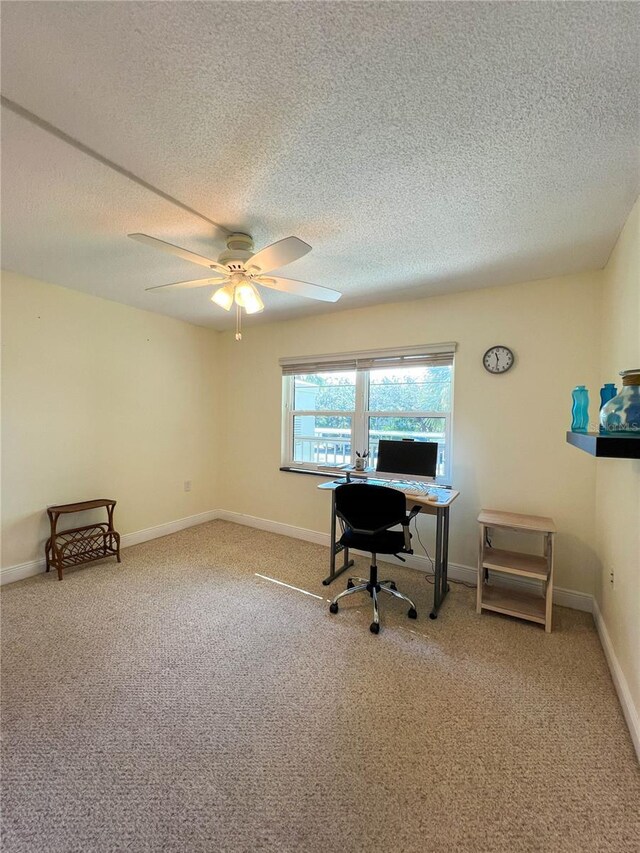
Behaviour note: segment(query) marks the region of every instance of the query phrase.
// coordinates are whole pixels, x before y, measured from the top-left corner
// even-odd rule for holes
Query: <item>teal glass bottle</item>
[[[582,385],[575,387],[572,393],[572,418],[571,431],[577,431],[586,432],[588,428],[588,407],[589,403],[588,396],[588,391],[585,386]]]
[[[607,383],[603,385],[600,391],[600,410],[610,400],[617,395],[617,389],[615,383]]]

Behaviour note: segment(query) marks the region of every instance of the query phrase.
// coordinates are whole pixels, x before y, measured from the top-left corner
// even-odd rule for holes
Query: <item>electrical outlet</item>
[[[186,492],[190,492],[192,487],[192,481],[190,480],[185,480],[184,483],[184,491]]]
[[[612,586],[613,588],[614,584],[614,570],[612,569],[609,574],[610,583]]]

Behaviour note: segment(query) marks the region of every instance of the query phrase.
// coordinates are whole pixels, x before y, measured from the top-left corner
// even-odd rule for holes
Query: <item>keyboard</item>
[[[447,503],[450,493],[444,488],[433,483],[429,483],[417,481],[404,481],[372,478],[357,478],[350,481],[355,484],[359,483],[387,487],[400,491],[408,497],[418,497],[432,501],[435,503]],[[340,479],[335,481],[336,484],[344,484],[348,481]]]
[[[402,492],[409,497],[413,496],[427,498],[433,493],[434,497],[437,493],[432,484],[415,481],[381,480],[368,479],[367,482],[374,485],[379,485],[394,489]]]
[[[391,488],[395,489],[402,492],[407,496],[413,496],[425,498],[429,497],[431,491],[427,484],[411,483],[389,482],[386,485]]]

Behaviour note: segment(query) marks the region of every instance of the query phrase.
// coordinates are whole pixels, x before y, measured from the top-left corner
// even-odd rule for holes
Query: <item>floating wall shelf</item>
[[[568,431],[565,436],[568,443],[596,457],[621,458],[640,459],[640,434],[621,433],[615,434],[603,434],[595,432],[578,432]]]

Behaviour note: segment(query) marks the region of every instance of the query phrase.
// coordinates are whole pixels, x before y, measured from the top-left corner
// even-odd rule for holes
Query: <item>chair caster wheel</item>
[[[379,623],[372,622],[370,626],[370,631],[375,634],[379,634],[379,627],[380,629]]]
[[[396,591],[397,591],[397,587],[395,583],[391,583],[389,586],[390,589]]]
[[[355,585],[350,579],[347,583],[347,589],[352,589]]]
[[[408,614],[407,614],[410,619],[417,619],[417,612],[415,608],[411,608],[408,610]]]
[[[437,618],[437,614],[433,612],[430,612],[429,617],[430,619],[434,620]]]
[[[336,603],[331,603],[329,609],[330,613],[334,614],[338,612],[338,604]]]

